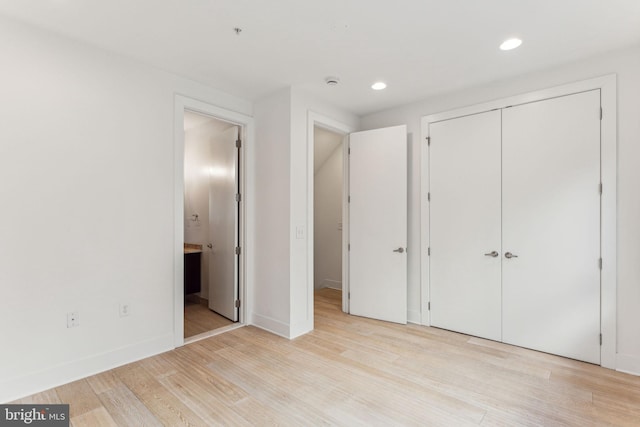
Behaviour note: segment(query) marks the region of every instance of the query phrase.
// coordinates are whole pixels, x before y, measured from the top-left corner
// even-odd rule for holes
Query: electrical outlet
[[[79,327],[79,313],[76,311],[72,312],[67,313],[67,328]]]
[[[128,304],[120,304],[119,309],[120,317],[125,317],[130,315],[130,305]]]

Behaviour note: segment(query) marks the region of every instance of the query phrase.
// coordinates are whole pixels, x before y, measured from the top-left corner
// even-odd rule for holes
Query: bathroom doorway
[[[241,215],[240,159],[242,126],[203,113],[184,109],[184,116],[184,330],[184,338],[188,341],[200,339],[234,326],[239,321],[240,293],[240,224]]]

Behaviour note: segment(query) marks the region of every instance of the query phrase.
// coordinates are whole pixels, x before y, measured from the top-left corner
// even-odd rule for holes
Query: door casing
[[[349,228],[347,199],[348,195],[348,135],[356,130],[350,126],[310,110],[307,117],[307,138],[309,142],[307,152],[307,231],[307,288],[308,292],[307,303],[307,311],[310,315],[310,331],[314,326],[313,320],[314,306],[314,191],[314,127],[318,126],[344,136],[343,145],[343,177],[342,216],[342,311],[349,314],[349,305],[348,294],[349,290],[348,275],[348,253],[347,249]]]
[[[253,259],[252,255],[253,247],[252,231],[247,221],[247,205],[252,199],[252,188],[245,183],[253,182],[252,175],[253,171],[246,167],[246,159],[254,140],[254,120],[249,116],[178,94],[176,94],[174,105],[174,346],[179,347],[185,344],[184,335],[184,285],[183,281],[184,263],[183,257],[184,227],[184,114],[185,110],[196,112],[229,122],[240,127],[240,137],[242,144],[240,151],[240,190],[243,198],[240,208],[239,219],[240,223],[239,234],[239,244],[241,248],[240,263],[238,270],[239,297],[241,302],[238,315],[239,322],[226,329],[244,326],[248,319],[247,314],[251,312],[252,283],[247,278],[247,273],[253,270]]]

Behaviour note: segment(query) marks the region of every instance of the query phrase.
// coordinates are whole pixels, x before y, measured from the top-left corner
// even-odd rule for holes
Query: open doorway
[[[345,181],[344,177],[345,167],[345,135],[319,126],[314,124],[313,135],[313,152],[314,165],[313,194],[313,258],[314,272],[313,277],[315,298],[325,306],[340,310],[343,304],[343,242],[344,238],[343,215],[345,211],[344,200]]]
[[[209,335],[222,328],[227,328],[238,322],[239,292],[239,259],[240,223],[239,140],[242,129],[238,125],[201,113],[184,110],[184,119],[184,338],[190,340]]]

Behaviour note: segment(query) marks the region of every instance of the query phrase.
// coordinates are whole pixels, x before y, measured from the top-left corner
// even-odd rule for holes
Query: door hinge
[[[350,242],[348,245],[348,251],[350,251]]]
[[[240,308],[241,303],[239,299],[238,299],[236,300],[235,301],[235,306],[236,308]]]
[[[240,255],[241,253],[241,246],[240,248],[239,246],[235,248],[235,253],[236,255]]]
[[[603,118],[603,109],[604,108],[600,107],[600,120],[604,119]]]
[[[241,194],[239,193],[237,193],[235,197],[236,202],[241,202]]]
[[[348,299],[350,299],[350,292],[348,292]]]
[[[350,203],[351,199],[350,194],[348,197],[348,203]]]
[[[427,307],[430,312],[430,302],[428,302],[428,307]]]
[[[603,342],[602,334],[600,334],[599,336],[599,340],[601,347]]]
[[[430,255],[430,247],[428,247],[427,254],[429,257]]]
[[[602,270],[602,265],[603,263],[602,258],[599,258],[598,265],[599,263],[599,269]]]
[[[242,142],[241,144],[241,139],[237,139],[235,143],[236,148],[241,148]]]
[[[599,185],[599,192],[602,196],[603,190],[603,185],[601,182]]]
[[[349,156],[351,153],[351,149],[349,146],[348,151]]]
[[[431,143],[431,137],[429,136],[430,137],[426,137],[426,139],[429,147]]]
[[[428,192],[427,196],[427,200],[430,201],[431,200],[430,197],[430,192]]]

